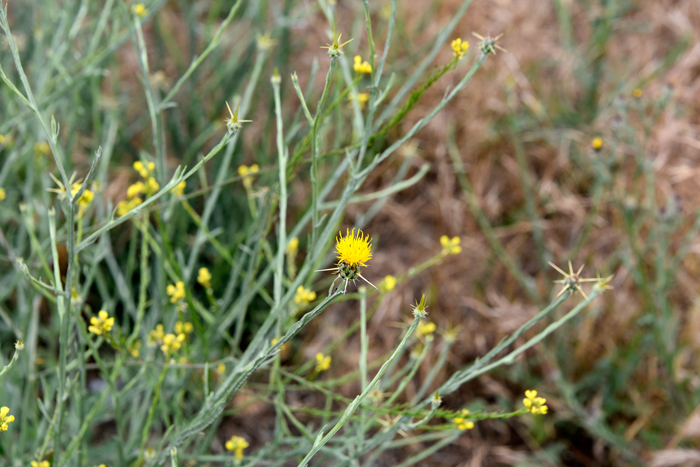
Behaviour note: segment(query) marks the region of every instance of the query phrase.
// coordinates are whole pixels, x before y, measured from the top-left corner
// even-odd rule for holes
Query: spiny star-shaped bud
[[[227,101],[226,103],[227,107],[231,116],[229,119],[225,119],[226,125],[230,134],[232,134],[236,132],[242,128],[241,123],[250,122],[252,120],[239,120],[238,116],[239,108],[239,103],[237,104],[235,112],[232,112],[231,108]]]

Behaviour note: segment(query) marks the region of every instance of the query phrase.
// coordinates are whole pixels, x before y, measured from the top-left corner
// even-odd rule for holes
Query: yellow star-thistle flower
[[[203,267],[198,270],[197,282],[201,285],[206,288],[211,288],[211,281],[212,277],[209,271],[206,267]]]
[[[534,414],[546,414],[549,408],[545,405],[546,399],[541,397],[537,397],[537,390],[526,390],[525,393],[526,397],[523,401],[523,403],[530,412]]]
[[[340,49],[354,39],[351,39],[341,44],[340,42],[340,38],[342,34],[339,34],[334,31],[333,36],[333,40],[332,44],[325,46],[320,47],[328,49],[328,54],[332,59],[336,59],[344,52]]]
[[[592,140],[591,145],[591,146],[595,151],[599,151],[603,146],[603,139],[600,137],[596,137]]]
[[[455,427],[462,431],[472,429],[474,428],[474,423],[471,421],[466,419],[466,417],[469,413],[469,410],[463,409],[457,413],[461,416],[453,418],[453,421]]]
[[[108,312],[104,310],[100,310],[98,313],[98,317],[92,317],[90,320],[91,325],[88,327],[88,331],[99,336],[108,334],[111,330],[113,326],[115,321],[114,317],[109,318]]]
[[[249,443],[244,438],[237,436],[232,436],[232,438],[225,443],[225,448],[230,451],[234,453],[236,460],[239,461],[243,458],[243,450],[248,447],[249,447]]]
[[[312,301],[316,299],[316,293],[311,290],[306,288],[302,286],[299,286],[296,292],[294,300],[296,304],[300,305],[301,308],[305,307]]]
[[[226,124],[228,130],[231,135],[236,132],[242,128],[241,123],[252,122],[251,120],[239,120],[238,116],[239,108],[239,103],[237,104],[235,112],[232,111],[227,101],[226,104],[230,114],[230,118],[224,120]]]
[[[362,230],[358,230],[356,235],[354,228],[351,232],[348,228],[344,238],[341,231],[336,239],[336,250],[338,254],[337,258],[339,262],[343,262],[351,266],[357,265],[367,267],[366,262],[372,258],[371,247],[371,240],[368,235],[366,237]]]
[[[174,304],[184,299],[186,295],[184,288],[184,282],[179,281],[174,285],[171,284],[166,287],[166,291],[170,298],[170,302]]]
[[[14,421],[15,419],[13,415],[8,415],[10,409],[6,406],[0,407],[0,431],[8,431],[8,424]]]
[[[316,374],[328,370],[330,367],[331,360],[331,356],[325,356],[320,352],[316,354],[316,365],[314,370]]]
[[[465,54],[469,47],[468,41],[464,41],[460,38],[454,39],[451,44],[451,47],[454,53],[454,58],[459,59],[463,58]]]
[[[479,50],[485,55],[492,55],[496,54],[496,49],[506,52],[506,50],[498,45],[497,42],[503,35],[503,33],[495,37],[488,36],[484,37],[474,32],[471,34],[480,39]]]

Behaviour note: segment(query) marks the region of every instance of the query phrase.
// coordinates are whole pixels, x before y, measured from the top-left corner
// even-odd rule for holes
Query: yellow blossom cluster
[[[185,334],[181,333],[177,335],[171,334],[167,334],[163,337],[162,342],[161,349],[166,356],[179,350],[181,347],[182,342],[184,342],[186,338]]]
[[[178,335],[183,334],[186,336],[192,333],[194,330],[192,323],[188,322],[177,321],[174,327],[174,333]]]
[[[239,461],[243,458],[243,450],[249,446],[249,444],[244,438],[237,436],[232,436],[225,444],[225,448],[230,451],[234,453],[236,460]]]
[[[149,11],[145,6],[143,3],[138,3],[132,6],[132,12],[141,18],[145,17],[148,13]]]
[[[256,164],[254,164],[249,167],[245,165],[239,166],[237,170],[242,179],[244,185],[247,190],[250,190],[252,186],[253,174],[259,173],[259,166]]]
[[[201,285],[207,289],[211,288],[211,281],[212,277],[209,271],[206,267],[203,267],[198,270],[197,282]]]
[[[145,164],[139,160],[133,163],[134,168],[144,180],[138,181],[127,188],[127,199],[120,201],[117,205],[117,215],[122,216],[142,204],[144,199],[156,193],[160,187],[153,175],[155,169],[155,165],[152,161]]]
[[[48,143],[46,142],[36,142],[33,147],[36,156],[37,155],[48,155],[50,151],[50,147]]]
[[[185,298],[186,294],[184,288],[184,282],[179,281],[174,285],[171,284],[166,287],[166,291],[170,298],[170,302],[174,304],[181,301]]]
[[[352,105],[352,101],[357,101],[358,105],[359,105],[360,109],[364,109],[365,105],[368,101],[370,97],[369,93],[355,93],[353,92],[349,94],[348,99],[350,102],[349,107],[353,106]]]
[[[458,411],[459,416],[454,418],[453,421],[455,427],[462,431],[472,429],[474,428],[474,423],[466,418],[470,411],[466,409],[462,409],[459,413]]]
[[[108,312],[104,310],[100,310],[97,317],[92,317],[90,320],[91,325],[88,328],[89,332],[100,336],[108,334],[111,330],[114,324],[115,318],[113,317],[109,317]]]
[[[460,245],[461,239],[458,237],[453,237],[451,240],[448,236],[444,235],[440,237],[440,242],[443,248],[442,254],[446,255],[449,254],[455,255],[461,253],[462,249]]]
[[[303,308],[307,306],[311,302],[316,299],[316,293],[311,290],[306,288],[302,286],[299,286],[296,292],[294,300],[296,304]]]
[[[469,47],[468,41],[464,41],[460,38],[456,38],[458,39],[453,40],[451,44],[452,49],[454,54],[454,58],[459,59],[463,58],[465,54]]]
[[[6,406],[0,407],[0,431],[8,431],[8,424],[14,421],[14,415],[8,415],[10,409]]]
[[[546,414],[549,408],[545,405],[546,403],[546,399],[541,397],[537,397],[537,390],[526,390],[525,392],[526,398],[523,399],[523,403],[530,412],[534,414]]]
[[[363,62],[361,56],[358,55],[354,57],[354,71],[359,74],[372,74],[372,68],[371,64],[367,61]]]
[[[325,356],[320,352],[316,354],[316,365],[314,370],[316,374],[327,370],[330,368],[331,358],[330,356]]]

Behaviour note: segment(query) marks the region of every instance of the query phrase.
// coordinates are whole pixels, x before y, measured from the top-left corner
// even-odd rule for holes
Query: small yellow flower
[[[216,366],[216,370],[219,374],[224,375],[226,372],[226,367],[225,363],[221,363]]]
[[[534,414],[546,414],[549,408],[545,405],[546,399],[541,397],[537,397],[537,390],[526,390],[525,393],[526,397],[523,401],[523,403],[530,412]]]
[[[4,201],[2,200],[6,199],[6,192],[4,188],[0,188],[0,201]]]
[[[184,288],[184,282],[179,281],[174,285],[171,284],[166,287],[166,291],[170,298],[170,302],[174,304],[184,299],[186,295]]]
[[[352,102],[353,100],[358,102],[359,107],[360,109],[364,109],[365,105],[368,101],[370,97],[369,93],[356,93],[352,92],[348,97],[348,100]],[[348,105],[351,107],[351,104]]]
[[[603,139],[600,137],[596,137],[592,140],[591,145],[591,146],[595,151],[599,151],[602,148],[603,144]]]
[[[150,332],[149,339],[149,344],[159,344],[162,342],[165,335],[163,326],[162,324],[158,324],[154,330]]]
[[[145,179],[149,177],[150,173],[155,169],[155,165],[152,161],[145,165],[140,161],[135,161],[133,164],[133,168],[139,173],[141,177]]]
[[[388,276],[385,276],[384,280],[381,286],[385,291],[390,291],[394,289],[397,281],[395,277],[391,275],[386,275]]]
[[[127,190],[127,197],[129,198],[133,198],[145,192],[145,185],[140,181],[137,182],[129,186]]]
[[[0,431],[8,431],[8,424],[14,421],[14,415],[8,415],[10,409],[6,406],[0,407]]]
[[[48,155],[50,151],[50,147],[48,143],[46,142],[38,142],[34,144],[34,151],[36,155]]]
[[[316,365],[314,371],[318,373],[328,370],[330,368],[331,358],[330,356],[325,356],[320,352],[316,354]]]
[[[184,322],[178,321],[177,321],[174,327],[174,330],[175,334],[183,334],[187,335],[191,334],[194,330],[192,323],[188,322],[182,323]]]
[[[239,166],[237,170],[238,174],[242,177],[243,185],[248,189],[250,189],[252,185],[253,175],[259,172],[259,166],[256,164],[254,164],[249,167],[245,165]]]
[[[354,57],[354,71],[359,74],[372,74],[372,68],[371,64],[367,61],[363,62],[361,56],[358,55]]]
[[[461,253],[462,249],[460,245],[461,239],[458,237],[453,237],[451,240],[448,236],[444,235],[440,237],[440,242],[443,248],[442,253],[446,255],[449,254],[455,255]]]
[[[639,88],[635,88],[633,92],[633,96],[638,99],[642,97],[643,93],[643,91]]]
[[[207,289],[211,288],[211,281],[212,277],[209,271],[206,267],[203,267],[198,270],[197,282]]]
[[[50,462],[47,460],[40,461],[42,462],[32,461],[30,462],[31,466],[32,467],[50,467]]]
[[[265,50],[269,49],[274,46],[278,42],[272,38],[270,32],[263,34],[256,34],[256,43],[257,47],[261,50]]]
[[[472,429],[474,428],[474,423],[471,421],[466,419],[466,417],[469,413],[469,410],[463,409],[457,413],[461,416],[453,418],[453,421],[455,427],[462,431]]]
[[[418,325],[416,330],[420,334],[424,336],[426,336],[430,335],[436,331],[436,327],[435,323],[428,321],[421,321]]]
[[[186,181],[183,180],[183,181],[178,184],[175,188],[171,189],[171,193],[175,195],[177,197],[179,197],[183,195],[186,187]]]
[[[161,349],[166,356],[180,349],[182,342],[184,342],[186,338],[185,334],[180,333],[176,336],[173,334],[167,334],[163,337],[162,342]]]
[[[305,307],[312,301],[316,299],[316,293],[311,290],[306,288],[302,286],[299,286],[296,292],[294,300],[296,304],[300,305],[301,308]]]
[[[24,350],[25,346],[24,342],[20,340],[17,340],[15,344],[15,349],[19,351],[20,351]]]
[[[120,201],[117,205],[117,215],[122,216],[126,214],[138,206],[143,202],[141,198],[136,197],[128,200],[124,200]]]
[[[458,59],[462,59],[469,47],[468,41],[464,41],[460,38],[454,39],[451,44],[451,47],[454,53],[454,58]]]
[[[143,3],[139,3],[132,6],[132,12],[141,18],[145,17],[148,14],[149,10],[145,7]]]
[[[243,458],[243,450],[248,447],[249,447],[249,443],[243,438],[238,436],[234,436],[225,443],[225,448],[230,451],[234,453],[236,460],[239,461]]]
[[[156,181],[154,177],[148,177],[148,178],[145,185],[146,190],[149,195],[154,193],[158,191],[160,187],[159,186],[158,182]]]
[[[90,190],[86,188],[81,196],[78,200],[77,203],[80,208],[84,209],[91,203],[94,198],[94,193]],[[73,197],[77,194],[80,189],[82,185],[81,183],[73,183],[71,186],[71,194]]]
[[[88,327],[88,331],[99,336],[108,334],[111,330],[113,326],[115,321],[114,317],[109,318],[108,312],[104,310],[100,310],[98,313],[98,317],[92,317],[90,320],[91,325]]]
[[[299,244],[299,240],[298,237],[292,237],[288,242],[287,248],[286,251],[287,253],[293,255],[297,253]]]
[[[231,134],[236,132],[242,128],[241,123],[252,122],[251,120],[239,120],[238,116],[239,108],[239,104],[237,104],[235,112],[232,111],[227,101],[226,104],[230,114],[230,118],[224,120],[226,124],[228,130]]]

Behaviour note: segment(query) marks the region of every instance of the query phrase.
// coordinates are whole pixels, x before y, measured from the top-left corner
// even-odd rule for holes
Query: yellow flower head
[[[462,249],[460,245],[461,239],[458,237],[453,237],[451,240],[448,236],[444,235],[440,237],[440,242],[443,248],[442,253],[446,255],[449,254],[455,255],[461,253]]]
[[[110,318],[108,314],[105,310],[100,310],[97,317],[92,317],[90,320],[91,325],[88,327],[88,331],[99,336],[108,334],[111,330],[114,324],[115,319],[112,317]]]
[[[333,36],[333,40],[332,44],[325,46],[320,47],[328,49],[328,54],[332,59],[336,59],[344,52],[340,49],[348,43],[354,39],[349,40],[344,43],[340,43],[340,38],[342,34],[336,33],[334,30]]]
[[[639,88],[635,88],[633,92],[633,96],[638,99],[642,97],[643,93],[643,91]]]
[[[367,61],[363,62],[361,56],[358,55],[354,57],[354,71],[359,74],[372,74],[372,68],[371,64]]]
[[[84,209],[91,203],[94,198],[94,193],[90,190],[86,188],[81,196],[77,201],[78,206],[83,209]],[[75,197],[80,189],[82,185],[81,183],[73,183],[71,186],[71,196]]]
[[[242,178],[243,183],[246,188],[249,189],[251,188],[253,179],[252,175],[259,172],[259,166],[256,164],[254,164],[249,167],[245,165],[238,166],[238,173]]]
[[[32,467],[50,467],[50,462],[47,460],[40,461],[42,462],[32,461],[30,462],[31,466]]]
[[[264,34],[256,34],[256,44],[259,50],[265,50],[269,49],[274,46],[278,42],[272,38],[269,31]]]
[[[383,283],[381,285],[382,289],[386,291],[390,291],[394,289],[396,284],[396,279],[395,277],[391,275],[387,275],[384,279]]]
[[[116,211],[118,216],[123,216],[138,206],[143,202],[141,198],[136,197],[134,198],[120,201],[117,205],[117,209]]]
[[[150,173],[154,172],[155,168],[155,162],[149,162],[146,164],[140,161],[133,162],[133,168],[139,173],[142,178],[146,179],[149,177]]]
[[[306,288],[302,286],[299,286],[296,292],[294,300],[296,304],[300,305],[301,308],[305,307],[312,301],[316,299],[316,293],[311,290]]]
[[[139,358],[140,356],[141,341],[140,340],[136,340],[127,350],[131,355],[134,358]]]
[[[146,191],[149,195],[153,194],[158,191],[160,187],[158,183],[154,177],[149,177],[146,181],[145,187]]]
[[[591,146],[595,151],[599,151],[602,148],[603,144],[603,139],[600,137],[596,137],[592,140],[591,145]]]
[[[288,242],[287,248],[286,251],[288,254],[292,254],[292,255],[297,253],[299,244],[299,240],[298,237],[292,237]]]
[[[321,353],[317,353],[315,359],[316,357],[316,365],[314,371],[318,373],[328,370],[330,368],[331,358],[330,356],[325,356]]]
[[[2,200],[6,199],[6,192],[4,188],[0,188],[0,201],[4,201]]]
[[[221,363],[216,366],[216,370],[219,374],[224,375],[226,372],[226,365],[225,363]]]
[[[178,321],[177,321],[174,327],[174,332],[178,335],[183,334],[187,335],[191,334],[194,330],[192,323],[188,322],[182,323],[184,322]]]
[[[179,281],[174,285],[171,284],[166,287],[166,291],[170,298],[170,303],[176,303],[184,299],[186,295],[184,288],[184,283],[181,281]]]
[[[211,288],[211,281],[212,277],[209,271],[206,267],[203,267],[199,269],[197,278],[197,282],[204,287],[208,289]]]
[[[451,44],[451,47],[454,53],[454,58],[461,59],[465,54],[469,47],[468,41],[464,41],[460,38],[454,39]]]
[[[435,323],[428,321],[421,321],[418,325],[416,330],[420,334],[424,336],[426,336],[430,335],[435,332],[436,328],[436,327]]]
[[[127,197],[129,198],[133,198],[145,192],[145,185],[140,181],[137,182],[129,186],[127,190]]]
[[[0,407],[0,431],[8,431],[8,424],[14,421],[14,416],[8,414],[10,409],[5,406]]]
[[[139,3],[132,6],[132,12],[141,18],[145,17],[148,14],[149,10],[145,7],[143,3]]]
[[[545,405],[546,399],[541,397],[537,397],[537,390],[526,390],[525,393],[526,397],[523,401],[523,403],[530,412],[534,414],[546,414],[549,408]]]
[[[183,181],[178,184],[175,188],[171,189],[171,193],[178,197],[182,196],[186,187],[186,181],[183,180]]]
[[[173,352],[175,352],[181,348],[181,344],[185,341],[186,337],[182,332],[176,336],[173,334],[167,334],[163,337],[162,342],[161,349],[166,356]]]
[[[336,237],[336,250],[338,254],[337,259],[341,262],[345,263],[350,266],[354,266],[358,265],[367,267],[365,263],[372,258],[371,247],[371,240],[369,236],[365,236],[362,230],[358,230],[357,235],[354,228],[351,233],[347,228],[345,237],[342,236],[342,232],[339,232],[339,237]]]
[[[455,427],[462,431],[472,429],[474,428],[474,423],[471,421],[466,419],[466,417],[469,413],[469,410],[463,409],[458,413],[460,416],[454,418],[453,421]]]
[[[243,450],[248,447],[249,447],[249,443],[243,438],[238,436],[234,436],[225,443],[225,448],[230,451],[234,453],[236,460],[239,461],[243,458]]]

